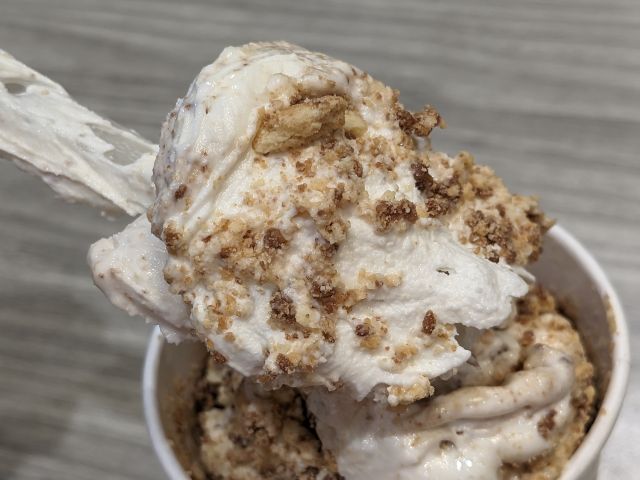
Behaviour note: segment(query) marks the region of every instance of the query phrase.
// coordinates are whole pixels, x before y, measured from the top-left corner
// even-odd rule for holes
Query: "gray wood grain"
[[[163,117],[200,68],[214,59],[224,46],[253,40],[286,39],[354,63],[402,91],[403,101],[412,108],[428,103],[438,106],[451,128],[435,134],[435,146],[447,151],[470,150],[480,162],[492,165],[515,191],[540,194],[544,207],[583,241],[603,264],[621,295],[631,322],[633,348],[640,349],[640,148],[640,3],[632,0],[569,0],[489,1],[355,0],[350,1],[244,0],[200,1],[144,0],[0,0],[0,47],[64,85],[81,103],[156,140]],[[52,200],[50,191],[40,182],[4,163],[0,167],[0,479],[150,479],[163,477],[147,439],[140,402],[139,380],[148,327],[112,308],[91,283],[84,257],[89,242],[120,229],[124,222],[98,218],[93,210]],[[640,433],[640,369],[635,358],[625,410],[604,454],[601,479],[633,478]]]

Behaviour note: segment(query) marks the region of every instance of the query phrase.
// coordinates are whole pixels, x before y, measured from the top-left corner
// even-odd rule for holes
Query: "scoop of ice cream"
[[[538,289],[533,289],[518,317],[503,328],[488,330],[475,337],[471,346],[475,362],[465,365],[457,375],[437,385],[435,397],[400,408],[391,408],[370,398],[358,403],[342,392],[330,392],[316,388],[309,391],[306,404],[316,418],[317,431],[324,447],[335,456],[340,474],[350,480],[377,478],[411,479],[422,478],[452,479],[557,478],[567,460],[583,438],[590,416],[594,397],[592,365],[588,361],[578,335],[568,320],[556,312],[552,297]],[[524,472],[535,472],[531,477]]]
[[[432,107],[413,114],[402,108],[396,92],[344,62],[285,43],[261,43],[226,49],[218,59],[202,70],[164,124],[154,174],[157,197],[150,216],[154,233],[164,241],[169,255],[164,274],[170,288],[190,306],[190,324],[215,355],[241,373],[272,385],[343,387],[360,400],[381,384],[392,404],[410,402],[431,394],[430,380],[463,364],[470,354],[456,342],[456,324],[483,329],[499,325],[512,314],[513,299],[526,294],[527,286],[508,264],[522,264],[539,254],[541,234],[547,226],[533,199],[511,195],[488,168],[476,166],[468,153],[452,157],[431,151],[427,136],[443,122]]]

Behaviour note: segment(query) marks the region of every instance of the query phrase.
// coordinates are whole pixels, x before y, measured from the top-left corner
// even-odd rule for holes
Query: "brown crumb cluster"
[[[438,153],[430,153],[425,160],[412,164],[411,169],[416,187],[422,194],[425,199],[424,205],[418,205],[418,212],[429,218],[439,219],[448,223],[455,229],[459,229],[459,238],[462,242],[472,244],[476,253],[496,262],[502,258],[509,264],[523,265],[536,260],[541,251],[543,234],[554,224],[540,210],[535,198],[511,194],[492,170],[487,167],[476,165],[470,154],[462,152],[452,159]],[[430,173],[432,169],[445,173],[437,179]]]
[[[323,278],[312,279],[310,281],[310,290],[311,297],[319,303],[326,312],[331,313],[335,313],[338,303],[338,290],[332,283],[331,279]]]
[[[270,249],[277,250],[283,248],[287,242],[284,236],[280,230],[276,228],[268,228],[265,232],[263,240],[265,248]]]
[[[171,222],[164,227],[163,234],[165,244],[169,253],[174,254],[174,255],[179,253],[183,246],[182,243],[182,234]],[[167,282],[171,283],[168,279]]]
[[[404,199],[399,201],[377,201],[375,208],[376,228],[378,232],[383,233],[388,232],[394,226],[400,224],[414,224],[418,218],[416,211],[416,206],[408,200]]]
[[[373,317],[371,318],[366,318],[360,323],[356,324],[354,331],[355,335],[359,338],[359,343],[360,347],[369,350],[374,350],[378,348],[388,332],[388,325],[379,317]]]
[[[525,348],[535,343],[535,333],[531,330],[526,330],[522,335],[520,339],[519,338],[520,345],[524,348]]]
[[[431,335],[434,331],[437,322],[437,318],[432,310],[428,310],[425,314],[422,323],[422,332],[427,335]]]
[[[225,356],[219,352],[211,349],[210,353],[213,360],[218,364],[224,364],[228,361],[227,360]]]
[[[488,251],[487,255],[488,259],[494,262],[498,262],[500,257],[505,258],[508,263],[514,263],[517,257],[517,253],[514,249],[514,245],[510,241],[513,227],[509,221],[505,221],[502,217],[497,217],[483,213],[482,211],[476,210],[468,214],[465,221],[471,232],[469,237],[469,241],[477,246],[486,248],[491,245],[499,246],[499,250],[494,250]]]
[[[406,134],[413,135],[420,137],[428,137],[432,130],[438,126],[444,126],[441,116],[435,108],[429,105],[425,106],[421,112],[412,113],[397,105],[396,110],[396,116],[400,127]]]
[[[282,328],[290,327],[296,325],[296,314],[295,305],[289,297],[280,291],[276,291],[273,295],[270,301],[271,312],[270,321]]]
[[[295,366],[288,357],[281,353],[279,353],[276,358],[276,363],[280,369],[281,372],[287,374],[293,373],[295,370]]]
[[[435,218],[446,215],[454,209],[460,197],[460,187],[457,176],[453,175],[447,182],[437,182],[433,183],[430,189],[424,192],[426,197],[425,206],[428,217]]]
[[[409,360],[418,353],[417,347],[413,345],[407,345],[400,345],[394,348],[394,353],[392,358],[394,363],[398,365],[403,364]]]
[[[411,165],[411,169],[414,179],[416,188],[423,194],[427,194],[430,192],[434,182],[433,178],[430,174],[427,166],[420,162],[416,162]]]
[[[323,450],[314,429],[314,420],[307,411],[303,397],[293,389],[284,387],[276,391],[267,391],[251,380],[244,379],[227,367],[221,367],[209,361],[204,375],[197,388],[195,399],[195,408],[198,419],[197,433],[200,457],[197,468],[190,468],[193,480],[290,480],[343,480],[337,472],[335,462],[329,453]]]
[[[369,325],[363,324],[357,324],[355,328],[355,334],[360,337],[367,337],[372,334],[371,328]]]

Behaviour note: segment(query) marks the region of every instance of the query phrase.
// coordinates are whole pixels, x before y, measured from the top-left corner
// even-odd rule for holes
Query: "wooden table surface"
[[[435,146],[446,151],[470,150],[480,162],[493,166],[515,192],[540,194],[543,206],[586,245],[602,263],[620,293],[631,324],[633,350],[640,349],[640,81],[640,1],[567,0],[489,1],[357,0],[347,1],[253,0],[191,1],[155,0],[0,0],[0,47],[62,84],[82,103],[156,141],[163,118],[202,66],[213,61],[224,46],[253,40],[284,39],[351,61],[399,90],[409,108],[428,103],[438,106],[450,128],[434,135]],[[141,369],[149,327],[113,308],[92,284],[84,257],[90,242],[119,230],[126,220],[107,221],[90,208],[56,201],[46,186],[10,165],[0,162],[0,479],[155,479],[164,477],[147,438],[140,398]],[[640,375],[635,357],[626,407],[604,454],[600,479],[638,478],[636,445],[640,443]]]

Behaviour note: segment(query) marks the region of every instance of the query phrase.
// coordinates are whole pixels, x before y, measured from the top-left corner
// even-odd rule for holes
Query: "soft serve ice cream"
[[[521,305],[518,316],[498,330],[487,330],[471,343],[474,362],[465,364],[454,377],[436,384],[436,395],[428,401],[419,401],[400,409],[392,409],[373,401],[356,403],[339,393],[328,394],[316,388],[308,394],[307,405],[317,418],[317,430],[324,448],[335,453],[338,471],[350,480],[435,478],[444,480],[464,478],[543,479],[556,478],[584,435],[584,428],[590,417],[593,398],[593,369],[587,359],[579,338],[569,321],[558,313],[552,297],[545,291],[534,288]]]
[[[202,459],[211,474],[242,478],[519,478],[533,469],[545,478],[554,478],[583,437],[593,401],[592,370],[575,331],[522,267],[539,256],[543,233],[551,226],[533,198],[511,195],[497,176],[464,152],[453,157],[431,150],[428,136],[444,122],[431,106],[412,114],[398,102],[398,93],[344,62],[285,43],[260,43],[226,49],[217,61],[203,69],[165,122],[153,174],[157,198],[146,214],[117,235],[94,244],[88,255],[96,283],[117,306],[159,325],[170,342],[194,337],[205,343],[218,367],[209,367],[215,386],[204,388],[214,409],[202,410]],[[323,445],[318,455],[316,431]]]
[[[149,215],[154,233],[164,240],[169,255],[164,275],[172,290],[190,306],[190,325],[220,359],[244,375],[272,385],[339,387],[357,400],[382,389],[391,404],[407,403],[432,394],[431,381],[468,361],[470,352],[456,342],[458,325],[483,329],[501,325],[513,312],[514,299],[527,293],[527,284],[511,266],[537,255],[544,219],[533,200],[509,195],[500,181],[464,154],[454,158],[429,150],[428,135],[442,120],[431,107],[413,115],[402,107],[394,91],[346,63],[284,43],[266,43],[226,49],[217,61],[203,69],[165,122],[154,172],[157,197]]]
[[[557,478],[568,459],[583,438],[591,413],[594,395],[592,366],[587,359],[579,337],[568,320],[558,313],[553,297],[541,287],[533,287],[524,299],[518,302],[518,315],[501,328],[486,330],[471,340],[467,334],[474,360],[465,364],[455,376],[436,382],[436,392],[433,398],[394,408],[368,399],[358,403],[340,390],[331,393],[322,388],[306,389],[306,401],[295,397],[295,390],[287,387],[271,391],[210,360],[198,390],[195,406],[201,431],[199,457],[188,467],[191,472],[205,471],[224,478],[263,479],[297,478],[306,479],[498,479],[539,480]],[[205,476],[191,473],[197,480]]]

